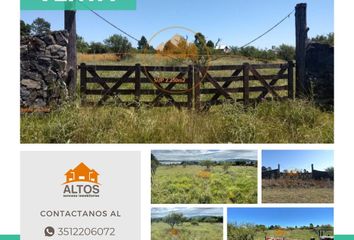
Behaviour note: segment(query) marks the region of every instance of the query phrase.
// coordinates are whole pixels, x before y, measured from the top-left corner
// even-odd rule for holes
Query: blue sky
[[[257,160],[257,150],[153,150],[152,152],[158,160],[164,160],[177,161],[210,160],[217,161],[231,159],[244,159]]]
[[[261,224],[268,226],[273,225],[279,225],[283,227],[305,226],[307,226],[311,223],[315,225],[319,225],[330,224],[333,226],[333,208],[228,208],[228,223],[234,224],[235,223],[240,224],[244,223]]]
[[[282,165],[281,166],[281,170],[287,169],[288,170],[301,169],[299,170],[307,169],[309,172],[311,169],[311,165],[313,162],[315,170],[323,170],[329,167],[334,167],[333,157],[334,159],[334,152],[331,150],[262,150],[262,166],[268,167],[277,168],[278,164]]]
[[[310,27],[309,36],[315,36],[319,34],[326,34],[334,31],[334,7],[333,0],[309,0],[305,1],[291,0],[252,0],[248,1],[238,0],[207,1],[203,0],[153,0],[147,1],[137,0],[137,11],[99,11],[99,13],[124,30],[139,38],[144,34],[149,40],[157,31],[170,26],[181,26],[191,29],[196,32],[201,32],[214,42],[221,38],[223,44],[241,46],[267,30],[293,10],[298,2],[308,2],[308,26]],[[88,11],[80,11],[77,15],[77,24],[78,34],[82,36],[88,41],[101,41],[109,36],[119,32]],[[253,44],[255,47],[267,48],[284,43],[295,45],[295,19],[293,15],[272,32]],[[21,11],[21,19],[29,23],[38,17],[43,17],[51,23],[53,29],[63,29],[63,11]],[[193,39],[192,34],[184,30],[174,29],[159,35],[150,43],[155,46],[167,40],[175,34],[179,34],[183,36],[189,35],[189,40]]]
[[[221,208],[179,208],[175,208],[171,207],[173,208],[152,208],[151,213],[151,218],[159,218],[164,217],[170,213],[174,212],[177,213],[181,213],[186,217],[206,216],[223,216],[223,209]]]

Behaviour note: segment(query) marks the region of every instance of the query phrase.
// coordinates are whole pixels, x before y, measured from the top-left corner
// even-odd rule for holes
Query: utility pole
[[[310,91],[310,86],[309,82],[306,78],[306,63],[305,65],[306,57],[306,46],[308,38],[307,31],[308,33],[307,22],[307,13],[306,15],[307,7],[307,3],[301,3],[296,5],[296,11],[295,15],[296,19],[296,73],[296,97],[305,97],[309,95]]]
[[[68,86],[69,96],[73,99],[74,99],[76,95],[77,77],[77,58],[76,37],[77,39],[76,30],[76,11],[70,10],[65,10],[65,21],[64,19],[65,30],[67,30],[69,34],[68,40],[67,51],[67,81],[66,81]]]

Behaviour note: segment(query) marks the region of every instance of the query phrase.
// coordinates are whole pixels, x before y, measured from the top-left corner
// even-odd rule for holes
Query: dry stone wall
[[[67,31],[55,31],[47,34],[33,36],[21,38],[21,65],[20,80],[21,88],[20,92],[21,100],[21,108],[45,108],[60,104],[68,99],[68,92],[66,82],[67,54],[68,35]]]

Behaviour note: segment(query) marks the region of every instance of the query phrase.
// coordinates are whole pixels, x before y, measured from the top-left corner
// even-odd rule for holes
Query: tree
[[[295,47],[289,45],[283,44],[276,48],[276,50],[278,58],[288,61],[294,60],[295,58]]]
[[[88,53],[89,51],[90,46],[89,45],[84,39],[83,37],[77,35],[77,51],[81,53]]]
[[[155,156],[153,155],[155,154],[151,154],[151,174],[152,178],[154,176],[157,169],[160,163],[159,162]]]
[[[311,41],[324,44],[328,44],[334,46],[334,33],[332,33],[334,32],[330,33],[326,35],[318,35],[315,37],[311,39]]]
[[[171,213],[169,214],[165,217],[163,218],[163,222],[168,223],[166,224],[170,225],[171,229],[174,229],[175,226],[182,223],[184,219],[184,218],[182,213]]]
[[[42,18],[37,18],[32,22],[31,27],[32,34],[37,35],[49,33],[51,30],[51,24],[44,19]]]
[[[324,170],[331,176],[329,177],[332,177],[333,179],[334,175],[334,167],[329,167]]]
[[[211,165],[212,167],[213,162],[209,160],[205,160],[200,163],[200,164],[205,167],[206,167],[206,170],[209,171],[210,171]]]
[[[131,50],[132,46],[130,42],[129,42],[127,38],[117,34],[110,36],[108,39],[104,40],[104,42],[110,52],[117,53],[127,53]]]
[[[149,45],[147,40],[145,36],[142,36],[140,40],[138,41],[138,45],[137,49],[140,50],[147,50],[149,49]]]
[[[207,47],[213,49],[214,49],[215,46],[213,41],[209,40],[206,44]]]
[[[89,46],[88,54],[89,53],[94,54],[107,53],[108,51],[107,47],[103,44],[99,42],[91,42]]]
[[[311,222],[309,225],[310,230],[311,229],[315,228],[314,227],[314,226]]]
[[[20,35],[23,36],[29,36],[31,33],[31,26],[30,24],[26,24],[22,19],[20,22]]]

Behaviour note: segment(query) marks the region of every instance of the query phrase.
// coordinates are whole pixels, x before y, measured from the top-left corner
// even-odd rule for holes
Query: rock
[[[30,96],[30,91],[26,88],[22,86],[21,85],[20,92],[21,98],[26,99]]]
[[[41,89],[41,83],[38,81],[37,81],[30,79],[23,79],[22,81],[21,79],[21,84],[28,88],[29,89]]]
[[[38,108],[46,106],[53,103],[56,104],[60,104],[66,100],[68,95],[67,87],[65,83],[66,79],[67,53],[68,35],[67,31],[57,31],[52,33],[21,38],[21,46],[20,82],[21,86],[20,91],[21,99],[20,104],[25,107]]]
[[[30,46],[35,48],[36,49],[44,49],[46,47],[46,43],[43,41],[38,37],[33,37],[33,38],[30,43],[31,43]]]
[[[53,58],[65,59],[66,57],[67,52],[66,47],[59,45],[55,44],[57,45],[50,45],[50,46],[46,48],[45,54],[48,56],[51,56]]]
[[[31,71],[22,71],[21,76],[21,78],[26,79],[30,79],[38,81],[41,81],[42,80],[42,76],[39,73]]]
[[[42,99],[41,98],[37,98],[34,102],[33,106],[36,108],[46,107],[44,106],[46,106],[46,102]]]
[[[43,73],[44,80],[48,83],[52,83],[56,81],[58,77],[56,73],[53,71],[49,69],[47,72]]]
[[[52,71],[53,69],[53,68],[59,73],[64,72],[66,69],[67,62],[65,61],[54,59],[52,63],[53,63],[53,66]]]
[[[53,34],[55,38],[57,44],[63,46],[67,46],[68,42],[68,36],[67,31],[55,31],[57,32],[53,32]]]
[[[54,37],[51,35],[45,35],[41,38],[47,45],[51,45],[56,44]]]

